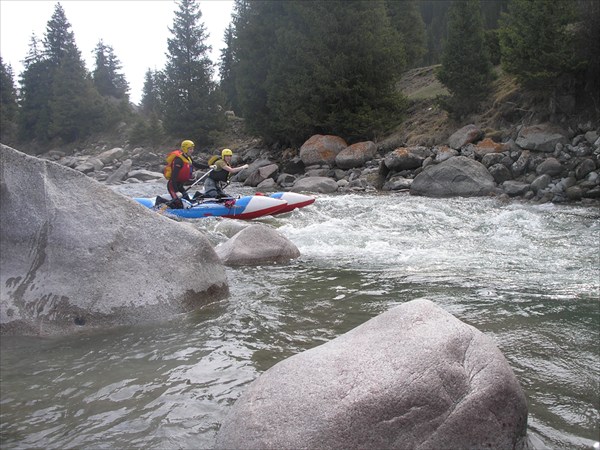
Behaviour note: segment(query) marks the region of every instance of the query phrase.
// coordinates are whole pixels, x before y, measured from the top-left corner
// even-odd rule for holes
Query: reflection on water
[[[314,205],[287,215],[260,220],[274,226],[296,244],[303,255],[291,264],[228,269],[231,297],[194,312],[163,323],[65,338],[2,338],[0,366],[0,433],[2,448],[211,448],[220,423],[244,388],[261,373],[280,360],[330,340],[400,303],[425,297],[492,337],[509,361],[528,397],[530,433],[552,448],[591,448],[599,438],[600,288],[599,242],[600,224],[598,210],[573,206],[501,204],[492,199],[430,199],[400,195],[321,196]],[[216,230],[218,218],[194,222],[216,244],[227,239]]]

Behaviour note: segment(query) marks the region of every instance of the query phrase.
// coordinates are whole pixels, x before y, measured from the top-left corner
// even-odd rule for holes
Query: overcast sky
[[[63,0],[59,2],[55,0],[0,0],[0,55],[4,63],[12,67],[16,85],[23,68],[22,61],[28,52],[32,34],[41,40],[46,32],[46,25],[51,18],[56,4],[61,3],[74,35],[76,44],[89,70],[93,69],[95,62],[93,51],[100,39],[107,45],[112,46],[115,55],[122,63],[122,72],[129,84],[131,102],[140,103],[145,74],[148,69],[162,70],[166,61],[167,39],[172,36],[168,29],[173,24],[174,12],[179,8],[174,0],[103,0]],[[201,19],[210,35],[207,42],[212,48],[211,58],[216,64],[220,55],[220,50],[225,47],[223,40],[224,32],[231,20],[233,0],[200,0]]]

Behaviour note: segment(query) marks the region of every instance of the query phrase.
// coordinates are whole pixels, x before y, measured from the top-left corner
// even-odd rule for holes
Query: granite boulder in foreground
[[[37,335],[66,334],[91,328],[100,328],[166,319],[176,314],[190,310],[227,295],[228,289],[225,269],[206,237],[189,225],[176,222],[144,207],[77,171],[57,164],[26,155],[5,145],[0,145],[0,199],[2,207],[0,218],[0,334]]]
[[[237,401],[224,421],[217,436],[216,449],[407,449],[472,448],[519,449],[525,446],[528,408],[524,394],[508,363],[490,338],[426,300],[414,300],[384,313],[332,341],[284,360],[272,367],[251,384]]]

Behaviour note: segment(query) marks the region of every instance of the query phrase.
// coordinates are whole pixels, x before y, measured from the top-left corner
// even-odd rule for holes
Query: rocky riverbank
[[[493,195],[536,202],[597,204],[600,198],[600,132],[590,123],[577,125],[577,129],[566,130],[552,124],[544,124],[520,127],[514,135],[502,142],[491,140],[479,126],[471,124],[458,129],[442,144],[431,146],[396,146],[392,139],[377,143],[370,141],[348,145],[342,137],[317,135],[311,137],[297,150],[275,151],[260,147],[258,140],[235,147],[234,165],[249,163],[249,168],[239,173],[234,180],[261,191],[286,190],[322,193],[369,191],[408,191],[412,194],[436,197]],[[54,150],[40,156],[84,173],[90,177],[107,184],[135,183],[162,178],[164,155],[154,150],[125,146],[108,149],[87,149],[70,155]],[[200,153],[197,158],[207,160],[210,153]]]

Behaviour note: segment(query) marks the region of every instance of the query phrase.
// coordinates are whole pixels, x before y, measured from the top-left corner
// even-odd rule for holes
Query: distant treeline
[[[147,70],[141,105],[130,105],[129,86],[113,48],[100,40],[95,50],[95,68],[88,73],[63,8],[57,3],[41,40],[33,36],[17,85],[12,69],[0,59],[0,137],[3,143],[36,143],[41,147],[77,142],[97,132],[110,132],[120,123],[133,124],[128,135],[130,143],[160,145],[166,136],[178,140],[186,137],[208,146],[224,124],[224,110],[233,110],[245,119],[247,128],[270,144],[297,145],[314,133],[341,135],[350,141],[377,138],[401,121],[408,102],[396,87],[398,79],[410,68],[440,64],[437,76],[451,94],[439,103],[457,118],[476,110],[489,93],[494,77],[492,67],[499,65],[521,85],[550,99],[567,94],[580,101],[597,101],[599,81],[600,3],[596,0],[333,0],[293,1],[235,0],[234,12],[224,37],[226,43],[217,66],[208,59],[207,35],[199,5],[192,0],[178,0],[168,45],[167,63],[162,70]],[[221,81],[212,81],[216,66]]]

